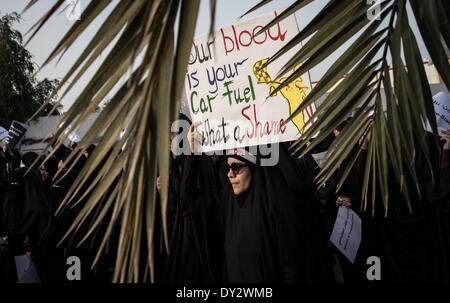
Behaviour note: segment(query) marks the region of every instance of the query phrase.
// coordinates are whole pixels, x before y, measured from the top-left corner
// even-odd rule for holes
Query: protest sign
[[[82,140],[81,139],[79,135],[75,132],[71,132],[68,136],[68,139],[73,142],[78,143]],[[71,129],[72,127],[71,123],[69,126],[67,126],[64,132],[64,135],[67,135]],[[63,123],[62,123],[59,125],[60,129],[63,125]]]
[[[274,81],[276,75],[284,65],[299,49],[299,45],[263,68],[264,63],[298,33],[298,28],[294,14],[288,17],[256,37],[256,33],[277,16],[277,11],[218,30],[213,39],[205,35],[194,40],[190,56],[185,85],[186,97],[192,123],[201,122],[196,130],[205,138],[198,151],[212,151],[294,140],[300,136],[304,125],[309,125],[308,120],[315,110],[314,104],[310,106],[291,121],[283,125],[287,119],[298,107],[311,89],[310,79],[307,73],[298,77],[274,96],[268,97],[281,83],[288,76],[301,65],[298,65],[278,81]]]
[[[450,96],[444,92],[440,92],[433,96],[433,102],[436,116],[437,126],[438,130],[445,130],[450,129]]]
[[[1,142],[7,138],[8,136],[8,131],[4,128],[0,126],[0,142]]]
[[[68,137],[70,141],[77,143],[78,143],[82,140],[81,139],[77,133],[75,132],[71,132],[73,133],[70,133]]]
[[[15,256],[16,270],[18,279],[17,283],[40,283],[39,273],[38,275],[37,269],[32,261],[28,256],[24,255],[18,255],[20,256]]]
[[[338,212],[337,216],[330,240],[348,259],[353,264],[361,242],[361,220],[357,214],[351,209],[345,206],[340,206]]]
[[[28,125],[22,123],[15,120],[13,120],[10,127],[6,141],[7,145],[12,149],[17,148],[20,144],[20,142],[28,128]]]

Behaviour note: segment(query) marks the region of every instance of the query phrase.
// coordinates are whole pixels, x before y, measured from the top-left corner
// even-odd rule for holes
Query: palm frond
[[[59,122],[47,147],[56,144],[55,149],[69,136],[63,132],[71,125],[71,131],[77,131],[93,111],[111,91],[115,93],[84,137],[65,162],[74,164],[84,151],[100,136],[100,141],[72,186],[57,212],[61,212],[78,204],[83,207],[61,242],[78,230],[82,224],[90,224],[90,229],[81,241],[88,241],[103,222],[107,222],[106,231],[101,237],[93,266],[98,261],[110,238],[115,226],[119,224],[120,233],[114,278],[118,282],[138,282],[149,278],[154,282],[153,242],[156,190],[156,177],[161,176],[161,202],[165,233],[165,211],[167,207],[167,195],[169,160],[169,136],[171,121],[177,116],[185,74],[199,8],[199,1],[122,1],[117,2],[107,18],[61,82],[73,80],[62,96],[63,98],[107,47],[112,46],[111,50],[85,88]],[[44,63],[47,64],[65,53],[83,34],[92,22],[112,1],[91,1],[80,17],[56,46]],[[33,37],[64,2],[59,0],[34,26]],[[144,256],[149,268],[144,270],[139,266],[143,251],[147,251],[149,256]],[[55,180],[65,177],[61,169],[55,176]],[[175,26],[179,26],[179,34],[175,45]],[[179,23],[175,24],[177,14],[181,15]],[[119,140],[119,134],[125,129],[123,137]],[[29,2],[28,8],[38,1]],[[55,93],[62,88],[61,84]]]
[[[420,195],[419,179],[414,162],[419,153],[423,153],[431,173],[431,160],[423,122],[430,121],[437,145],[438,136],[430,88],[415,35],[410,26],[406,0],[388,0],[379,2],[379,14],[377,18],[368,18],[369,6],[363,1],[343,1],[329,1],[304,29],[268,60],[266,66],[309,37],[308,42],[280,69],[277,79],[298,64],[304,62],[300,68],[290,76],[271,94],[275,94],[299,75],[303,74],[327,58],[346,42],[358,35],[355,41],[334,62],[317,85],[288,119],[286,123],[322,96],[338,82],[342,76],[346,76],[329,94],[317,109],[311,120],[318,118],[292,147],[295,153],[303,149],[300,157],[309,152],[335,129],[342,120],[353,115],[353,119],[344,128],[329,149],[327,161],[317,177],[318,184],[325,182],[347,158],[352,157],[340,181],[339,188],[361,155],[360,151],[352,154],[352,150],[361,136],[372,134],[366,157],[362,194],[363,208],[367,209],[368,196],[371,195],[372,214],[377,200],[381,200],[387,216],[389,204],[389,176],[391,171],[400,185],[410,210],[412,210],[409,194],[412,188]],[[449,87],[449,65],[442,41],[448,42],[448,21],[442,1],[431,1],[409,0],[422,37],[433,60],[447,87]],[[392,62],[394,87],[392,87],[388,62]],[[291,7],[301,6],[305,1],[296,1]],[[280,20],[278,15],[268,26]],[[304,146],[315,137],[309,147]]]

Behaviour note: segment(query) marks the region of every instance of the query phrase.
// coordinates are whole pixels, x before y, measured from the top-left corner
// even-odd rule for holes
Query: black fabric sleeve
[[[197,181],[201,159],[201,156],[195,155],[189,155],[188,157],[187,155],[183,164],[183,170],[180,191],[180,203],[181,211],[183,212],[187,211],[192,204],[197,198],[198,194]]]
[[[305,250],[307,243],[304,222],[304,210],[301,206],[307,200],[297,201],[294,192],[289,189],[287,185],[280,181],[280,176],[275,171],[266,170],[271,173],[265,176],[272,178],[271,182],[265,184],[269,192],[272,190],[270,194],[272,201],[272,205],[275,217],[276,230],[276,234],[278,245],[279,262],[281,267],[282,282],[287,283],[296,283],[305,281]]]
[[[441,159],[441,170],[443,171],[447,170],[447,172],[450,168],[450,150],[443,150],[442,156]]]
[[[294,283],[305,282],[303,274],[305,270],[304,262],[306,258],[304,248],[301,247],[307,243],[304,233],[302,232],[301,219],[294,215],[297,213],[293,210],[293,201],[279,201],[280,203],[289,204],[278,208],[278,214],[277,227],[279,242],[279,249],[282,277],[282,281],[285,283]]]
[[[444,195],[448,195],[450,186],[450,150],[443,150],[443,152],[441,158],[440,179],[440,189],[443,193]]]

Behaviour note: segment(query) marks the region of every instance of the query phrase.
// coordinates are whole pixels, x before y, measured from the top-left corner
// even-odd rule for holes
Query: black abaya
[[[30,251],[37,268],[42,281],[47,281],[51,274],[47,265],[46,255],[50,245],[52,236],[51,231],[51,220],[50,211],[46,194],[45,194],[39,172],[32,168],[26,176],[25,173],[29,168],[22,167],[13,171],[10,176],[10,184],[3,203],[3,229],[4,233],[8,238],[8,248],[10,252],[10,257],[16,255],[22,255]],[[10,259],[9,262],[14,262],[14,259]]]
[[[305,251],[306,239],[303,212],[289,189],[283,182],[279,170],[275,167],[263,167],[257,164],[252,173],[252,180],[249,189],[243,194],[236,196],[229,182],[225,186],[221,204],[222,208],[221,213],[223,219],[224,241],[224,281],[234,283],[261,283],[302,282],[306,281],[305,269],[306,265]]]
[[[380,257],[381,263],[381,280],[390,283],[407,282],[448,283],[450,279],[450,166],[447,158],[449,151],[443,151],[442,159],[430,134],[428,140],[431,151],[431,161],[435,178],[434,183],[429,170],[428,165],[420,149],[416,149],[417,153],[415,162],[421,196],[419,196],[411,178],[407,178],[411,202],[412,214],[408,208],[405,198],[401,192],[399,184],[391,169],[389,177],[389,211],[385,219],[381,203],[376,203],[375,218],[370,218],[376,229],[376,233],[381,242],[369,247],[366,254]],[[378,188],[376,194],[380,198],[380,192]]]
[[[217,207],[218,199],[213,169],[211,161],[207,156],[185,156],[174,161],[171,170],[170,178],[167,217],[169,244],[170,253],[166,258],[162,282],[179,283],[189,283],[204,282],[209,283],[217,281],[217,264],[218,246]]]
[[[306,256],[306,278],[307,282],[317,282],[321,283],[328,282],[335,282],[332,269],[334,262],[332,254],[330,253],[329,244],[330,233],[327,227],[327,218],[324,209],[325,207],[319,199],[319,193],[317,186],[314,182],[318,168],[317,164],[309,153],[299,159],[295,155],[291,155],[288,149],[288,143],[280,143],[279,148],[280,159],[277,166],[284,180],[289,187],[295,194],[295,198],[300,208],[303,215],[306,239],[306,244],[304,248]]]

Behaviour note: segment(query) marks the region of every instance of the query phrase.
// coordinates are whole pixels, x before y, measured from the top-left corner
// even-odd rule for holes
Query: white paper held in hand
[[[336,220],[330,240],[348,259],[352,263],[354,263],[361,241],[362,232],[361,231],[361,220],[357,214],[353,210],[348,207],[340,206],[338,212]]]

